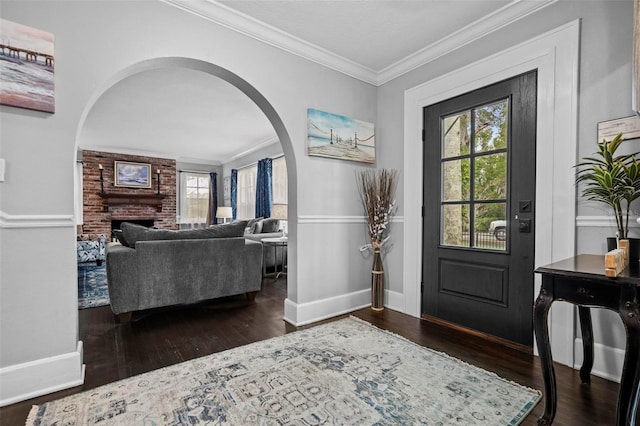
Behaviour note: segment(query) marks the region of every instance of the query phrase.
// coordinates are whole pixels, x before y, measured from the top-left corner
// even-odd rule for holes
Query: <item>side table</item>
[[[286,275],[287,263],[286,249],[288,244],[288,239],[285,235],[285,237],[269,238],[265,238],[261,240],[264,246],[266,252],[272,246],[274,251],[274,263],[275,272],[270,275],[275,275],[274,281],[278,279],[280,275]],[[278,267],[277,260],[278,260],[277,253],[279,247],[282,253],[281,267],[278,271]],[[266,268],[266,263],[263,257],[263,277],[267,277]]]
[[[535,272],[542,274],[542,286],[534,307],[534,327],[543,375],[545,392],[545,409],[543,415],[538,420],[538,425],[543,426],[551,425],[555,416],[557,405],[556,383],[548,331],[548,312],[554,300],[561,300],[578,306],[578,310],[583,340],[584,361],[580,371],[580,377],[583,383],[590,384],[590,375],[594,360],[593,337],[590,308],[605,308],[617,312],[625,325],[627,341],[623,368],[617,406],[617,417],[616,426],[631,426],[636,424],[636,414],[638,406],[640,378],[640,307],[638,301],[640,297],[640,265],[636,262],[631,264],[616,278],[605,277],[604,256],[583,254],[575,257],[537,268]]]

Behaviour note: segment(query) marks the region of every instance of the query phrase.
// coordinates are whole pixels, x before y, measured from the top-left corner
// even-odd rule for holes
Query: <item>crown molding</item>
[[[269,146],[280,142],[279,137],[271,137],[266,140],[257,144],[246,150],[242,152],[235,154],[228,158],[221,160],[221,164],[226,164],[232,161],[239,159],[252,153],[256,152]]]
[[[212,0],[206,0],[195,2],[191,0],[160,0],[163,2],[242,34],[280,49],[371,84],[377,85],[377,73],[371,69],[316,45],[308,42],[235,10]]]
[[[515,0],[495,11],[441,39],[381,70],[378,74],[377,83],[381,85],[417,68],[439,58],[523,18],[557,2],[557,0],[541,0],[537,1]]]
[[[226,6],[213,0],[194,1],[190,0],[160,0],[165,3],[257,40],[373,85],[379,86],[495,31],[557,2],[559,0],[515,0],[492,13],[464,27],[450,35],[418,51],[379,71],[373,70],[354,61],[292,35]]]

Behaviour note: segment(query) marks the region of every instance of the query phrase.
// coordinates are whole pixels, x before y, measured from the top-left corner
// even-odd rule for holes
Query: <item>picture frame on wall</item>
[[[224,201],[228,201],[230,200],[231,186],[230,179],[232,178],[229,176],[225,176],[223,179],[223,197]]]
[[[122,161],[115,160],[114,163],[114,185],[117,187],[140,188],[151,188],[151,164],[147,163],[142,163]]]
[[[54,59],[54,34],[4,19],[0,19],[0,83],[0,104],[15,107],[50,113],[55,113]]]
[[[307,112],[307,155],[374,164],[376,160],[375,129],[374,124],[331,113],[309,108]]]

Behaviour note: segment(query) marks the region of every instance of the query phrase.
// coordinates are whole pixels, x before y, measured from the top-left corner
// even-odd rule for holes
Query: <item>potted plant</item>
[[[632,202],[640,197],[640,163],[636,157],[638,153],[617,155],[617,151],[624,139],[621,132],[610,141],[603,140],[598,146],[598,151],[591,157],[582,158],[582,162],[576,165],[577,169],[576,182],[583,184],[582,194],[586,199],[604,203],[611,207],[616,221],[617,232],[616,239],[628,239],[630,210]],[[638,260],[640,252],[640,240],[632,238],[638,242],[630,241],[630,259]],[[613,244],[609,243],[608,248],[615,248],[615,238]]]

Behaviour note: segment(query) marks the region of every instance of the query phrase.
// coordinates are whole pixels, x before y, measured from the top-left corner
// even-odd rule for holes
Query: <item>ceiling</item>
[[[168,4],[259,40],[375,85],[379,85],[554,2],[556,0],[354,0],[350,1],[316,0],[299,1],[267,0],[196,1],[190,0],[162,0]],[[135,74],[117,83],[100,97],[88,115],[80,137],[80,148],[174,158],[183,161],[218,165],[277,141],[275,132],[262,112],[239,90],[217,77],[198,71],[186,69],[161,69]]]

